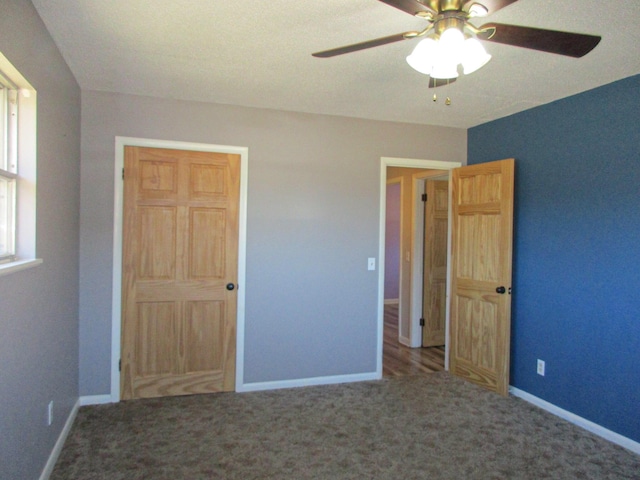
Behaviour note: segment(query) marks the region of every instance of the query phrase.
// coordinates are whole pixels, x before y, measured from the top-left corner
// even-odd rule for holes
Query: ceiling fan
[[[414,16],[422,18],[428,22],[428,26],[421,31],[410,31],[319,52],[313,53],[314,57],[326,58],[410,39],[424,37],[407,60],[413,68],[430,76],[430,87],[445,85],[455,80],[458,75],[458,64],[462,64],[465,75],[485,65],[491,59],[478,40],[499,43],[578,58],[590,52],[602,40],[599,36],[496,23],[488,23],[476,28],[469,19],[486,16],[516,2],[518,0],[378,0]]]

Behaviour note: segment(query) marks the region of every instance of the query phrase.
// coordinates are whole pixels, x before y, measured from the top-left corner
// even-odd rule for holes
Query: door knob
[[[235,285],[233,283],[229,283],[226,285],[226,289],[230,291],[234,290],[235,289]]]
[[[503,294],[506,293],[506,288],[504,286],[500,286],[496,288],[496,292],[499,294]]]

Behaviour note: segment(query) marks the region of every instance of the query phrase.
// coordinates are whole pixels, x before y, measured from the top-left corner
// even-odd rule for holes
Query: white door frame
[[[114,193],[113,275],[112,280],[112,323],[111,362],[111,402],[118,402],[120,398],[120,372],[119,368],[121,348],[121,306],[123,219],[123,188],[124,146],[132,146],[213,152],[220,152],[240,155],[239,241],[238,246],[238,279],[236,345],[236,392],[242,388],[244,372],[245,293],[246,287],[246,239],[248,176],[248,147],[226,146],[198,143],[139,138],[116,136],[115,141]]]
[[[462,162],[453,162],[432,160],[386,157],[381,157],[380,168],[380,210],[379,233],[378,309],[378,322],[377,369],[377,377],[382,378],[383,343],[384,329],[384,270],[385,260],[386,196],[387,167],[396,167],[415,168],[448,171],[461,166]],[[419,320],[421,313],[421,306],[416,308],[417,303],[421,303],[421,294],[415,295],[416,288],[412,277],[412,284],[410,330],[412,338],[419,330]],[[412,265],[418,260],[422,261],[422,255],[414,245]],[[448,368],[448,340],[445,355],[445,368]],[[448,333],[449,319],[447,310],[446,324]],[[447,299],[449,296],[449,285],[447,285]],[[416,311],[420,312],[414,319]],[[413,224],[416,219],[411,219]],[[414,182],[419,181],[414,178]]]

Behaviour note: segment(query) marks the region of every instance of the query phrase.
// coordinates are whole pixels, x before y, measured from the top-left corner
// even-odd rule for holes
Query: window
[[[26,80],[0,52],[0,275],[42,262],[35,259],[36,153],[36,92]]]
[[[15,261],[15,215],[17,167],[17,100],[18,88],[7,79],[5,75],[0,72],[0,150],[1,154],[0,161],[0,262]]]

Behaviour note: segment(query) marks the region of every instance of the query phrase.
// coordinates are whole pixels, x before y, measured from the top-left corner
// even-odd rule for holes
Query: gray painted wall
[[[456,161],[466,160],[466,130],[275,111],[87,91],[82,91],[82,193],[81,198],[80,395],[98,395],[110,393],[111,297],[113,214],[114,136],[125,136],[249,147],[249,183],[246,298],[245,383],[263,382],[373,372],[376,366],[377,272],[367,271],[367,257],[377,257],[378,249],[380,156],[387,156]]]
[[[25,0],[2,0],[0,19],[0,50],[37,90],[38,104],[37,255],[44,260],[42,266],[0,277],[0,449],[0,479],[34,479],[38,478],[78,396],[78,250],[79,210],[80,124],[80,90],[31,3]],[[47,405],[50,400],[54,400],[54,424],[47,427]]]
[[[387,184],[386,199],[385,244],[385,260],[384,299],[399,300],[400,272],[400,252],[401,230],[401,183]]]

